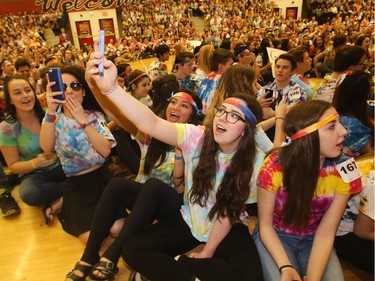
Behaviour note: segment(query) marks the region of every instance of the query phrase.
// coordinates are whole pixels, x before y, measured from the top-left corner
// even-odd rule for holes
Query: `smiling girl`
[[[339,116],[330,103],[322,101],[309,101],[295,107],[286,115],[284,130],[286,135],[290,137],[291,143],[272,154],[266,159],[258,178],[258,208],[259,222],[253,234],[262,262],[263,271],[266,281],[283,280],[302,280],[306,276],[308,281],[323,280],[343,280],[340,264],[333,249],[333,243],[336,231],[350,194],[361,192],[361,182],[359,178],[346,184],[332,159],[339,157],[343,147],[342,143],[347,133],[344,127],[339,123]]]
[[[53,214],[57,213],[61,207],[62,188],[65,177],[57,158],[54,153],[43,153],[39,143],[41,124],[44,114],[43,110],[30,83],[22,76],[15,75],[6,78],[4,89],[5,98],[7,107],[8,117],[5,121],[0,124],[0,148],[8,167],[12,173],[18,174],[21,182],[19,189],[21,199],[27,204],[33,206],[42,206],[45,218],[45,222],[48,224]]]
[[[92,225],[89,239],[83,255],[80,261],[73,271],[67,275],[66,280],[83,280],[90,271],[94,263],[96,272],[92,274],[91,278],[95,280],[110,280],[117,272],[117,263],[121,254],[122,245],[129,235],[151,223],[152,219],[155,217],[159,219],[162,212],[144,208],[140,212],[132,209],[137,198],[138,194],[143,187],[143,183],[152,178],[156,178],[162,181],[168,186],[174,187],[177,193],[170,187],[165,192],[163,196],[167,198],[171,192],[174,195],[183,193],[183,158],[179,149],[176,153],[174,147],[160,141],[156,139],[152,139],[150,144],[140,144],[142,154],[139,172],[135,181],[117,178],[110,181],[105,190],[96,210]],[[174,123],[191,123],[196,124],[201,107],[201,103],[197,96],[184,92],[178,92],[169,99],[170,101],[166,108],[161,114],[162,118]],[[114,221],[118,218],[118,214],[123,214],[126,218],[124,226],[114,242],[112,243],[104,253],[98,264],[99,258],[98,254],[104,240],[108,236],[108,232]],[[131,216],[129,216],[120,210],[131,210]],[[150,216],[151,220],[144,221],[143,216]],[[169,209],[163,207],[164,212]],[[138,225],[134,229],[134,222]],[[148,204],[148,208],[154,204]],[[131,221],[128,225],[128,219]]]
[[[181,149],[185,163],[185,187],[183,204],[178,204],[180,200],[177,193],[170,193],[170,201],[165,203],[161,194],[171,187],[155,179],[147,180],[139,195],[144,201],[137,200],[132,212],[137,208],[148,208],[150,204],[159,207],[169,207],[168,212],[155,224],[134,234],[124,242],[122,256],[131,267],[152,280],[192,280],[195,276],[202,280],[262,280],[258,255],[247,227],[241,223],[246,205],[255,201],[255,190],[253,185],[262,156],[258,158],[254,140],[254,129],[261,116],[261,108],[255,99],[244,95],[227,99],[217,107],[217,111],[207,128],[184,124],[175,124],[159,118],[120,88],[111,76],[117,70],[111,62],[105,60],[105,76],[99,76],[97,65],[102,55],[96,51],[91,57],[87,65],[86,74],[87,79],[97,86],[118,109],[141,130],[155,138]],[[184,256],[177,262],[174,257],[192,249],[202,243],[204,244],[203,250],[191,253],[189,257]],[[143,192],[147,193],[148,188],[155,190],[153,197],[142,197]],[[150,187],[157,185],[157,189]]]

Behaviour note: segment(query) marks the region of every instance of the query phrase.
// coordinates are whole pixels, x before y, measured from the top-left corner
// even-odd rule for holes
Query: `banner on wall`
[[[127,3],[132,0],[105,0],[101,1],[95,0],[35,0],[35,5],[40,7],[45,12],[49,12],[64,11],[68,12],[72,11],[91,10],[102,9],[106,9],[120,7],[122,4]]]

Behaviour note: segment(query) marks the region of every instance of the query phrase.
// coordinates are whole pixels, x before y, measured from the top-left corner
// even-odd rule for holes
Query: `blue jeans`
[[[286,253],[293,266],[302,278],[306,275],[308,262],[313,243],[314,236],[298,236],[289,234],[276,230],[276,232],[280,240],[284,247]],[[275,262],[262,243],[259,234],[259,229],[257,224],[252,236],[257,247],[260,257],[265,281],[273,281],[280,280],[280,275],[279,270]],[[321,281],[344,281],[342,270],[338,258],[334,249],[333,249]]]
[[[65,175],[62,170],[60,165],[52,170],[34,173],[27,174],[21,177],[21,183],[19,187],[19,194],[21,199],[27,204],[31,206],[45,206],[49,205],[58,199],[62,196],[63,187],[65,179]]]

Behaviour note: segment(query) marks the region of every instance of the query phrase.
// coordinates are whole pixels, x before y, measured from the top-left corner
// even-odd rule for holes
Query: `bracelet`
[[[183,156],[181,156],[175,155],[175,160],[183,160],[184,159]]]
[[[32,165],[34,169],[38,169],[38,168],[35,162],[35,158],[31,160]]]
[[[44,120],[48,123],[55,123],[56,119],[56,114],[53,115],[46,112]]]
[[[279,268],[280,275],[282,273],[282,269],[287,268],[293,268],[293,269],[295,268],[291,265],[284,265]]]
[[[281,119],[282,120],[286,120],[282,117],[275,117],[275,120]]]
[[[113,88],[108,91],[103,92],[103,91],[100,92],[104,95],[108,95],[112,93],[117,89],[118,85],[117,81]]]
[[[95,123],[96,121],[97,120],[92,120],[86,123],[80,123],[79,125],[79,129],[83,129],[83,130],[88,126]]]

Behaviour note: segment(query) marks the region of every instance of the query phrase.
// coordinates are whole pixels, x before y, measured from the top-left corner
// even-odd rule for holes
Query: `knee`
[[[41,201],[38,192],[28,185],[22,185],[22,182],[21,185],[19,187],[19,195],[22,201],[31,206],[37,206],[41,205]]]
[[[114,238],[118,237],[119,234],[124,225],[125,221],[125,219],[119,219],[115,221],[110,230],[110,236]]]

